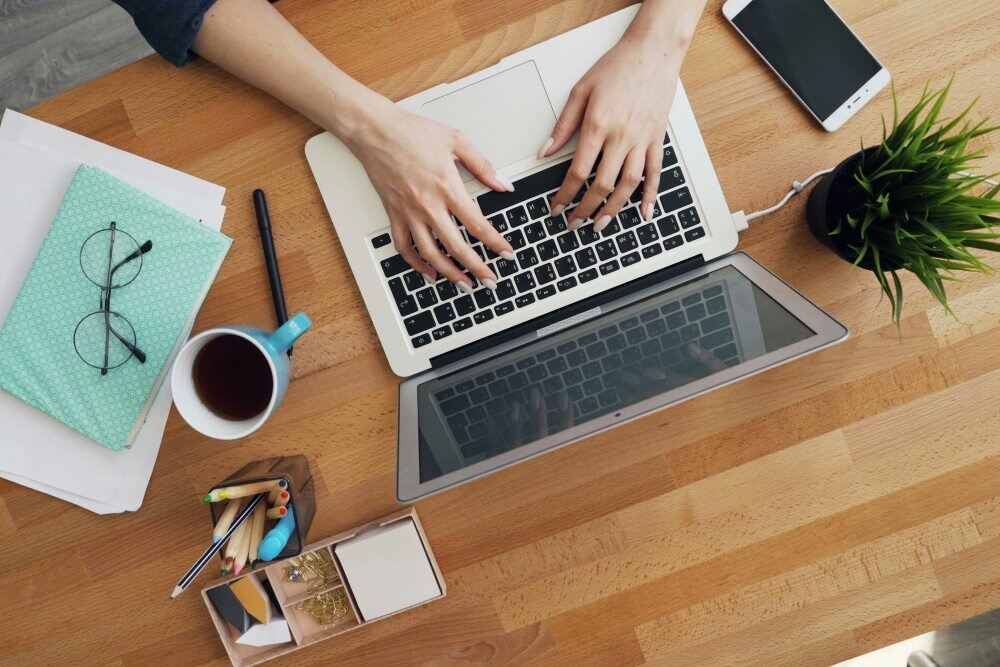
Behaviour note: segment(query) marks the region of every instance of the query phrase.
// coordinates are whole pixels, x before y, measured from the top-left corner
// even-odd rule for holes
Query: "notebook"
[[[132,446],[176,354],[231,244],[232,240],[96,167],[80,166],[0,332],[0,388],[113,451]],[[113,322],[114,328],[145,354],[145,364],[121,352],[126,348],[104,332],[100,287],[92,278],[104,283],[101,250],[107,248],[112,220],[115,224],[117,262],[123,248],[151,241],[153,246],[140,260],[124,266],[116,281],[132,280],[112,293],[112,310],[122,316]],[[112,362],[124,357],[124,363],[103,373],[92,364],[106,365],[99,352],[102,345],[112,348]]]

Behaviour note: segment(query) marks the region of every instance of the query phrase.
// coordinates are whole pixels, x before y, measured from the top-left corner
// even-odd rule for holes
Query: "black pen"
[[[254,189],[253,198],[268,276],[278,326],[283,325],[288,319],[287,312],[278,263],[271,228],[269,213],[264,192],[260,189]],[[289,357],[293,354],[290,346],[287,352]]]

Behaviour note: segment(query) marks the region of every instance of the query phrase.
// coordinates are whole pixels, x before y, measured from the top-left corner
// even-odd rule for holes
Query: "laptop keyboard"
[[[622,269],[627,268],[705,237],[706,229],[667,134],[663,149],[663,163],[652,221],[645,222],[638,211],[643,185],[638,186],[627,205],[601,232],[594,232],[592,222],[573,232],[567,228],[567,221],[594,178],[593,174],[567,210],[558,216],[549,216],[551,202],[572,164],[570,159],[515,182],[515,192],[487,192],[478,197],[479,206],[493,227],[509,241],[517,259],[507,262],[487,248],[459,224],[463,236],[499,278],[496,291],[482,287],[472,275],[473,294],[461,294],[452,283],[443,277],[431,285],[397,253],[378,262],[413,348],[418,348],[529,306]],[[389,232],[381,232],[369,238],[373,252],[391,244]]]
[[[530,353],[497,367],[486,367],[481,373],[456,379],[455,384],[436,391],[434,396],[464,459],[489,458],[522,443],[511,433],[524,432],[526,425],[513,423],[519,417],[527,421],[532,391],[537,390],[535,401],[543,400],[547,424],[580,423],[672,389],[679,382],[692,380],[705,375],[705,363],[692,358],[689,346],[696,345],[728,367],[742,362],[726,291],[720,282],[700,287],[665,303],[638,305],[613,322],[586,331],[568,340],[563,337],[546,347],[535,346]]]

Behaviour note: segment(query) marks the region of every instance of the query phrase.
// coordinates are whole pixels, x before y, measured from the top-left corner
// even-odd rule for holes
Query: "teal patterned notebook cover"
[[[232,240],[96,167],[82,166],[77,172],[37,256],[0,331],[0,388],[114,451],[131,446],[183,340],[231,244]],[[133,246],[152,240],[152,248],[142,256],[141,269],[136,262],[127,263],[114,280],[125,281],[135,273],[132,282],[112,291],[110,310],[122,314],[134,331],[135,345],[147,356],[144,364],[134,357],[105,373],[87,364],[78,353],[78,348],[91,358],[96,344],[102,354],[105,349],[103,315],[80,324],[87,315],[101,310],[101,287],[88,279],[86,270],[93,274],[101,259],[100,243],[109,238],[107,231],[87,241],[96,232],[108,228],[113,220],[116,226],[115,248],[123,251],[134,238]],[[112,354],[127,355],[129,350],[113,339],[108,344]],[[116,327],[130,337],[129,328],[116,319]],[[104,276],[108,261],[95,271]]]

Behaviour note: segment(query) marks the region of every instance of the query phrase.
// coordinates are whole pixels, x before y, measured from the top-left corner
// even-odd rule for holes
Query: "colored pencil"
[[[253,517],[245,522],[245,529],[238,542],[238,549],[234,557],[234,563],[233,574],[238,576],[247,563],[250,548],[251,536],[253,532]]]
[[[221,540],[222,536],[227,532],[233,521],[241,505],[241,501],[237,499],[229,501],[226,508],[220,516],[213,532],[213,542],[217,542]]]
[[[268,505],[274,505],[278,497],[282,494],[288,494],[287,490],[281,486],[276,486],[269,492],[267,500]]]
[[[265,498],[263,493],[254,498],[239,512],[232,525],[221,540],[210,545],[198,560],[192,566],[178,582],[171,594],[171,598],[175,598],[184,591],[207,564],[232,537],[236,531],[251,515],[253,511]]]
[[[229,541],[224,552],[224,563],[221,570],[222,575],[228,574],[234,570],[235,560],[243,539],[252,522],[252,514],[237,530]]]
[[[288,512],[287,507],[282,506],[280,507],[275,507],[271,508],[266,511],[266,519],[279,519],[285,516]]]
[[[269,504],[273,507],[284,507],[289,502],[290,498],[290,494],[286,491],[282,491],[274,502]]]
[[[258,550],[260,542],[263,536],[263,532],[265,520],[265,508],[264,503],[260,503],[257,507],[253,515],[253,522],[251,526],[248,560],[251,568],[255,567],[258,561]]]
[[[225,487],[213,490],[203,498],[203,502],[217,502],[224,499],[230,499],[249,496],[260,493],[269,493],[276,485],[281,488],[287,488],[287,482],[283,479],[277,479],[254,483]]]

